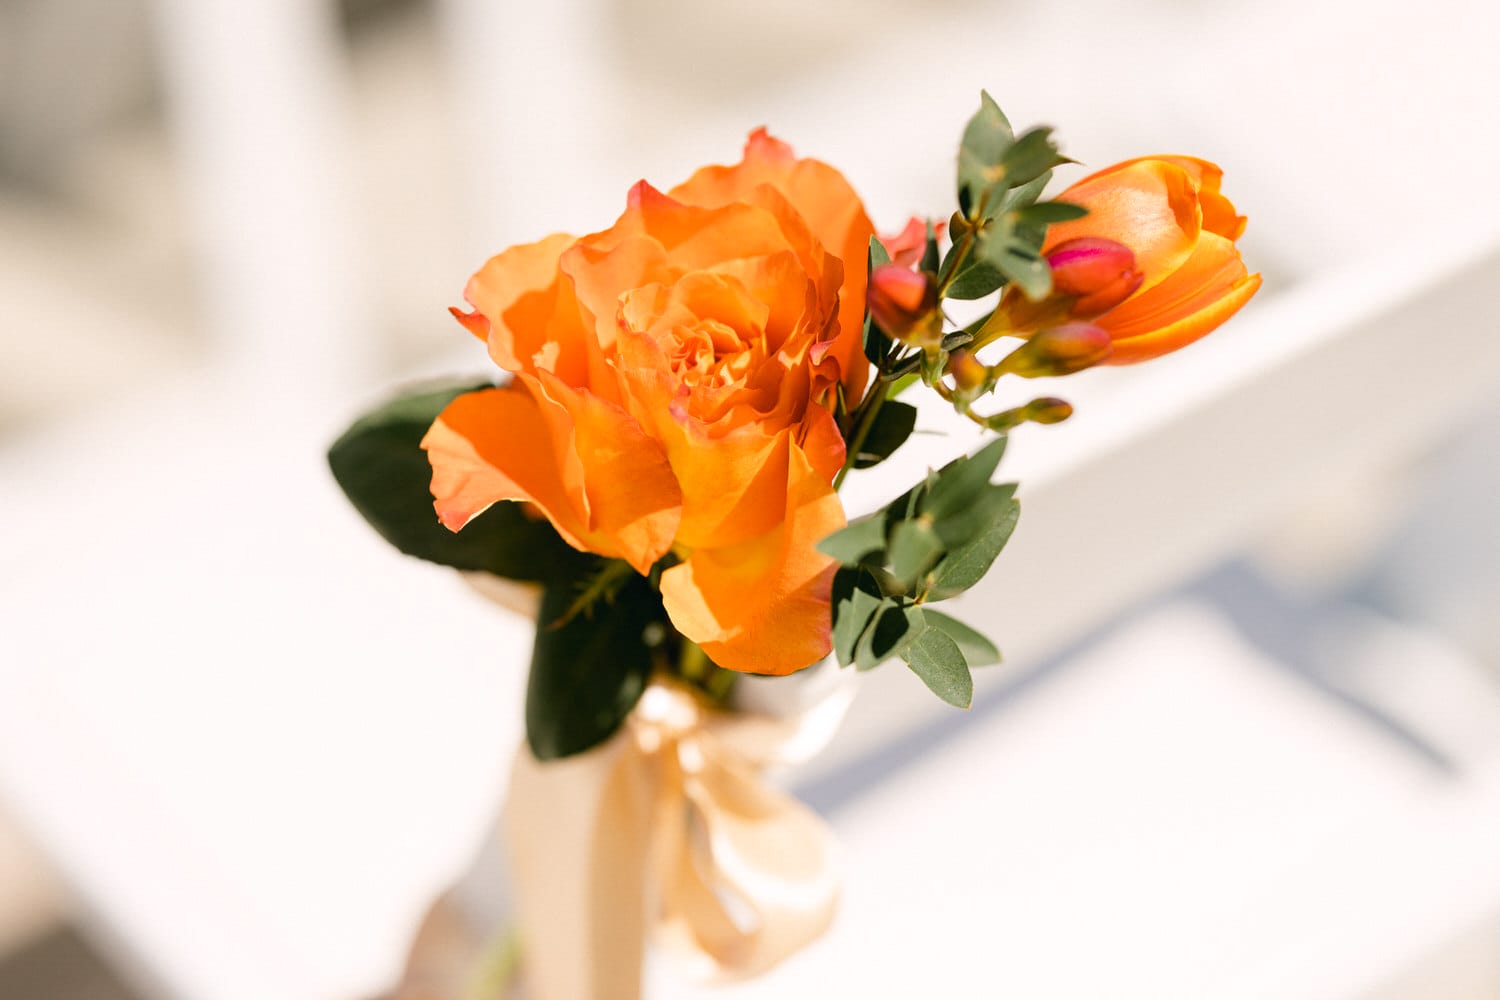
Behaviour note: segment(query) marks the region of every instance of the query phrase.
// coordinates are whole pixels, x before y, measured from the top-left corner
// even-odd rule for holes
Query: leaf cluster
[[[528,743],[538,759],[552,759],[586,751],[615,733],[637,701],[654,665],[673,652],[664,647],[674,642],[659,593],[625,563],[580,552],[566,544],[547,520],[515,502],[498,502],[455,533],[442,526],[435,515],[430,487],[431,467],[419,443],[442,410],[462,393],[492,388],[489,382],[460,382],[414,389],[380,406],[356,421],[330,448],[328,459],[333,475],[355,508],[380,535],[406,555],[461,570],[480,571],[543,586],[541,608],[532,656],[525,711]]]
[[[929,607],[932,603],[954,597],[979,582],[1010,538],[1020,514],[1014,484],[991,484],[1007,440],[1001,435],[971,456],[962,457],[930,474],[917,486],[878,511],[854,521],[819,544],[819,550],[840,562],[833,585],[833,645],[840,664],[866,671],[895,656],[903,660],[929,688],[950,704],[967,708],[972,698],[971,667],[999,662],[999,652],[990,641],[970,627]]]
[[[1086,210],[1064,202],[1037,202],[1050,179],[1052,167],[1072,161],[1060,154],[1049,127],[1039,127],[1016,136],[1006,117],[988,93],[981,93],[981,106],[965,127],[958,160],[957,183],[959,210],[950,221],[951,246],[936,274],[945,296],[964,300],[982,298],[1013,282],[1035,301],[1051,291],[1051,272],[1040,252],[1048,225],[1081,217]]]

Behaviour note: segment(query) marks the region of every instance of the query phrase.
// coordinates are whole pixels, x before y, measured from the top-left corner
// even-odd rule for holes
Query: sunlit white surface
[[[951,5],[940,24],[908,5],[879,4],[886,25],[837,31],[837,16],[809,10],[826,43],[758,50],[745,37],[620,39],[619,48],[660,54],[657,86],[591,100],[577,88],[497,86],[525,69],[486,63],[482,31],[620,27],[619,21],[452,0],[459,149],[476,254],[555,229],[605,226],[637,175],[668,186],[701,161],[732,159],[745,130],[759,122],[847,171],[885,227],[948,199],[951,142],[981,85],[999,95],[1018,123],[1058,122],[1071,153],[1092,164],[1171,146],[1228,164],[1230,191],[1252,218],[1246,254],[1268,273],[1267,293],[1218,338],[1153,368],[1083,380],[1076,423],[1017,437],[1006,471],[1026,481],[1024,525],[991,588],[966,604],[1022,666],[1140,597],[1226,554],[1332,469],[1384,463],[1431,443],[1499,383],[1494,326],[1496,202],[1483,196],[1493,163],[1493,11],[1458,2],[1430,4],[1423,17],[1464,30],[1413,32],[1405,4],[1110,5]],[[368,398],[275,392],[277,351],[338,383],[381,282],[361,274],[357,235],[313,227],[319,251],[280,259],[275,236],[229,248],[273,269],[289,297],[258,301],[251,275],[218,275],[236,294],[208,297],[204,328],[236,331],[235,350],[266,350],[259,376],[236,367],[151,385],[152,364],[125,370],[143,398],[10,443],[0,455],[5,656],[0,666],[0,788],[131,973],[173,998],[336,998],[374,988],[398,963],[412,919],[466,859],[502,792],[529,635],[447,575],[388,553],[339,498],[322,466],[321,448]],[[1163,641],[1135,635],[1118,663],[1069,676],[1022,713],[966,735],[834,817],[851,849],[850,919],[828,947],[846,963],[857,928],[886,956],[876,997],[931,970],[968,996],[973,965],[936,963],[936,935],[901,923],[903,910],[938,919],[991,878],[1002,908],[968,917],[958,940],[987,953],[1018,985],[1065,956],[1071,976],[1053,984],[1112,996],[1149,981],[1165,995],[1235,996],[1209,973],[1266,987],[1258,996],[1345,996],[1357,978],[1395,967],[1498,897],[1483,874],[1495,787],[1480,778],[1442,785],[1275,681],[1209,622],[1168,618],[1215,652],[1141,664]],[[946,711],[896,666],[874,675],[826,769]],[[51,305],[120,339],[133,337],[71,268],[27,287],[27,329],[53,330]],[[256,144],[257,127],[304,132],[319,114],[236,120],[196,104],[194,142]],[[1246,777],[1252,798],[1185,802],[1180,789],[1217,766]],[[299,198],[338,219],[327,164],[301,145]],[[981,772],[1030,804],[1021,821],[1000,802],[958,791],[953,771]],[[835,967],[813,951],[775,982],[827,996]],[[1391,883],[1371,881],[1375,857],[1437,857],[1446,869],[1407,866]],[[1145,938],[1185,930],[1226,939],[1187,956]],[[868,505],[908,483],[895,464],[853,494]],[[1228,949],[1236,934],[1288,948],[1280,964]],[[1284,788],[1271,786],[1284,738],[1307,752]],[[209,210],[254,233],[265,219],[209,196]],[[452,370],[482,369],[478,349],[455,327]],[[975,38],[1006,47],[992,58],[954,59],[954,45]],[[1178,689],[1201,713],[1150,724],[1147,710],[1175,707]],[[931,882],[911,848],[932,838],[956,846],[935,856]],[[457,272],[430,304],[436,323],[463,283]],[[1352,899],[1364,923],[1337,937],[1312,918],[1345,927]],[[1132,762],[1157,784],[1109,782]],[[1023,846],[1052,867],[1009,864]],[[329,67],[298,62],[299,71],[326,82]],[[1092,837],[1108,821],[1123,824],[1118,839]],[[252,161],[219,162],[230,181]],[[1305,911],[1284,901],[1313,885]],[[307,36],[282,54],[305,58]]]
[[[878,786],[831,816],[848,854],[842,915],[827,939],[764,979],[712,994],[720,997],[925,996],[1082,1000],[1100,997],[1164,1000],[1325,1000],[1358,997],[1475,926],[1500,929],[1500,701],[1493,687],[1428,692],[1447,703],[1426,715],[1433,733],[1480,724],[1487,736],[1469,741],[1453,772],[1434,767],[1244,643],[1225,621],[1202,606],[1181,602],[1132,625],[1064,667],[1021,700],[893,770]],[[705,997],[660,961],[656,997]],[[1473,663],[1457,668],[1478,679]]]

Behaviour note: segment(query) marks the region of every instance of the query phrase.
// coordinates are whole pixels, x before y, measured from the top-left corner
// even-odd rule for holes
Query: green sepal
[[[546,520],[528,515],[517,502],[496,503],[455,534],[438,522],[429,486],[432,473],[428,458],[419,445],[434,420],[452,400],[467,392],[494,389],[492,383],[467,381],[412,390],[364,415],[345,431],[329,449],[328,459],[332,474],[353,506],[378,533],[403,554],[461,570],[483,571],[521,581],[567,580],[578,573],[589,558],[566,544]]]
[[[973,680],[964,655],[956,641],[939,628],[927,627],[901,649],[899,655],[926,686],[946,702],[957,707],[967,709],[972,704]]]
[[[909,404],[888,400],[882,404],[862,444],[854,465],[854,469],[865,469],[878,464],[886,459],[908,439],[914,428],[917,415],[916,407]]]
[[[543,593],[531,663],[525,709],[527,742],[534,756],[543,761],[579,754],[607,740],[619,729],[645,688],[654,661],[648,638],[653,624],[667,622],[660,598],[645,578],[634,574],[615,594],[612,601],[600,604],[558,626],[577,596],[574,583],[549,584]]]
[[[936,611],[924,605],[924,616],[928,625],[943,632],[956,643],[969,667],[981,667],[1000,663],[1002,658],[1000,652],[993,642],[970,626],[949,616]]]

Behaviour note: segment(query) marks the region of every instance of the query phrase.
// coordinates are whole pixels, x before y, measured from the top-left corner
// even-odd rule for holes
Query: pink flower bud
[[[1067,375],[1096,365],[1109,357],[1112,347],[1109,333],[1093,324],[1076,322],[1046,330],[1036,335],[1004,359],[1000,367],[1005,372],[1029,378]]]
[[[1075,318],[1091,318],[1099,316],[1125,301],[1139,288],[1145,276],[1135,266],[1134,254],[1129,247],[1111,240],[1094,237],[1081,237],[1063,242],[1045,256],[1052,269],[1054,294],[1073,298],[1068,313]]]
[[[871,273],[867,297],[869,311],[875,323],[893,339],[918,346],[935,345],[941,342],[941,318],[936,287],[926,274],[894,264],[877,266]]]

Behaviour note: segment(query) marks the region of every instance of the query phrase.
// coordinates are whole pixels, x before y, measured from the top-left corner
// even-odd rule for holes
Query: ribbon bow
[[[826,825],[812,811],[764,780],[764,768],[794,758],[805,745],[822,745],[847,704],[847,698],[828,698],[794,720],[716,711],[703,705],[691,691],[668,680],[653,681],[622,731],[599,748],[561,761],[538,762],[524,746],[515,758],[505,814],[530,990],[541,1000],[638,1000],[645,944],[651,930],[708,978],[743,978],[766,970],[822,934],[832,920],[837,894],[835,844]]]

